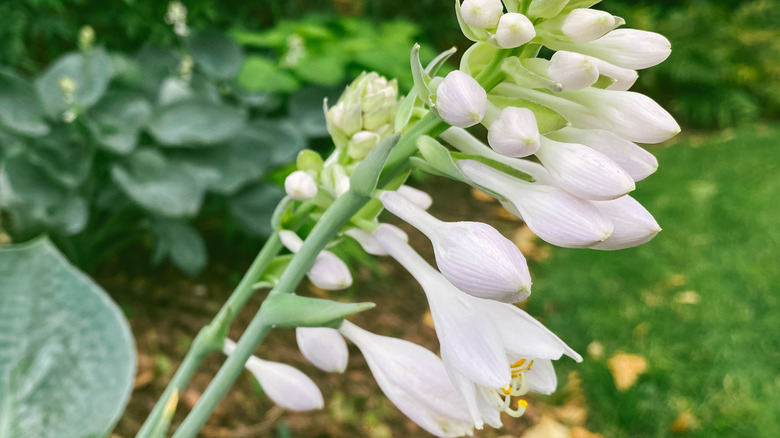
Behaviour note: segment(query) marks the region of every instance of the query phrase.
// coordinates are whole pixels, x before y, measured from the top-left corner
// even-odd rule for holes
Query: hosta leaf
[[[109,92],[90,112],[88,125],[94,137],[102,146],[111,151],[120,154],[126,154],[130,152],[136,147],[140,131],[151,117],[152,107],[141,95],[130,92]]]
[[[286,71],[281,69],[277,64],[263,57],[257,56],[249,56],[245,61],[239,73],[237,80],[239,85],[246,90],[252,92],[268,91],[290,93],[298,89],[300,86],[296,78]]]
[[[190,225],[182,221],[168,220],[156,220],[152,227],[157,238],[155,254],[159,257],[168,255],[176,266],[189,275],[194,276],[200,273],[207,264],[207,254],[205,242],[198,232]]]
[[[336,102],[340,91],[332,88],[312,87],[306,87],[293,94],[290,98],[289,103],[289,111],[291,119],[295,121],[299,128],[306,136],[313,137],[324,137],[328,135],[325,116],[323,109],[323,99],[327,97],[330,102]]]
[[[204,195],[204,188],[186,169],[171,163],[159,152],[151,149],[141,149],[132,154],[125,165],[119,164],[114,164],[111,169],[111,174],[114,181],[131,199],[145,209],[162,216],[171,217],[179,217],[194,216],[200,209]]]
[[[271,159],[272,164],[277,165],[283,165],[294,161],[297,155],[306,145],[306,140],[298,124],[290,120],[280,120],[264,119],[253,121],[246,129],[245,134],[264,144],[273,149],[273,153]]]
[[[243,52],[240,46],[234,42],[231,38],[222,33],[214,31],[199,31],[192,34],[189,38],[190,49],[197,66],[201,68],[205,73],[214,78],[224,80],[230,79],[236,76],[242,64],[243,58]]]
[[[8,70],[0,69],[0,126],[16,134],[27,136],[40,136],[49,133],[49,126],[45,123],[43,108],[39,100],[35,89],[28,81]]]
[[[160,143],[170,146],[182,146],[211,145],[227,140],[239,132],[245,126],[246,113],[238,108],[200,100],[183,100],[160,108],[155,112],[148,126],[149,131]]]
[[[123,410],[132,390],[136,362],[134,344],[129,326],[118,307],[101,288],[69,263],[48,240],[42,239],[31,243],[0,248],[0,372],[0,435],[10,438],[37,437],[41,438],[80,437],[104,437],[110,432]]]
[[[106,91],[113,73],[111,60],[103,49],[95,49],[90,54],[76,53],[69,53],[60,58],[37,79],[36,86],[41,100],[48,115],[54,118],[60,118],[62,114],[70,105],[61,86],[61,80],[68,77],[75,82],[72,105],[84,108],[88,108],[97,102]]]
[[[279,187],[261,183],[246,188],[227,200],[230,213],[242,227],[249,233],[262,236],[269,235],[272,231],[270,222],[275,207],[285,194]]]

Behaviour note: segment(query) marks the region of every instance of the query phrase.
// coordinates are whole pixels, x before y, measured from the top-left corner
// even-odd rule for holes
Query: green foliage
[[[581,364],[562,361],[559,376],[576,369],[582,374],[589,410],[589,429],[607,436],[656,437],[672,436],[669,428],[682,411],[688,410],[702,425],[681,435],[695,437],[774,437],[780,429],[780,388],[776,383],[780,341],[773,333],[780,322],[780,299],[776,293],[780,275],[776,262],[780,257],[780,205],[775,201],[780,187],[776,164],[780,158],[780,126],[751,126],[681,142],[657,153],[660,171],[643,182],[636,195],[664,229],[654,240],[640,247],[614,252],[555,248],[550,259],[531,269],[535,272],[534,293],[529,300],[531,314],[545,314],[545,324],[585,356],[589,342],[598,341],[603,347],[603,357],[589,357]],[[629,390],[617,391],[607,366],[607,358],[620,351],[646,357],[649,368]]]
[[[653,96],[686,124],[699,127],[730,126],[764,117],[776,116],[780,110],[780,29],[777,25],[780,20],[780,10],[774,0],[751,0],[744,2],[723,2],[690,0],[681,5],[666,5],[661,2],[620,0],[602,3],[601,7],[625,18],[629,26],[660,32],[672,42],[672,53],[669,59],[660,65],[640,74],[640,84],[646,94]]]
[[[4,328],[0,340],[0,435],[4,437],[102,437],[107,435],[119,418],[132,391],[135,368],[135,350],[130,327],[119,309],[101,288],[71,265],[48,240],[41,239],[29,244],[3,247],[0,251],[0,319]]]
[[[224,206],[221,214],[230,216],[250,234],[261,235],[269,230],[254,223],[266,223],[280,192],[263,181],[266,173],[293,160],[309,139],[326,136],[324,118],[308,120],[303,131],[287,117],[280,97],[244,89],[236,81],[244,63],[243,49],[224,34],[212,32],[192,32],[181,49],[146,49],[134,57],[95,48],[65,54],[35,78],[25,78],[7,69],[0,70],[0,208],[8,220],[3,223],[15,242],[47,232],[74,261],[89,267],[117,249],[143,239],[156,241],[155,263],[168,257],[185,272],[195,275],[207,264],[205,241],[190,223],[201,215],[207,203]],[[305,88],[299,98],[293,94],[296,115],[322,111],[322,99],[328,90]],[[252,79],[261,83],[274,78],[260,76]],[[253,196],[248,206],[247,194],[264,193],[264,197]],[[286,92],[297,92],[302,84],[298,83]]]

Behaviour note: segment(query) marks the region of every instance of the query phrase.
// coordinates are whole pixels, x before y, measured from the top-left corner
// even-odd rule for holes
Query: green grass
[[[554,249],[551,258],[532,268],[535,290],[529,304],[531,313],[543,316],[546,324],[586,357],[584,364],[560,363],[559,376],[574,368],[580,370],[590,411],[588,428],[607,437],[653,437],[676,436],[669,428],[681,411],[688,409],[701,423],[700,427],[679,436],[706,437],[778,437],[780,433],[780,254],[780,126],[748,127],[708,138],[695,147],[686,139],[657,153],[660,171],[639,184],[634,196],[652,213],[664,229],[650,244],[618,252]],[[605,361],[618,351],[645,356],[650,367],[632,388],[620,393],[615,387]],[[604,356],[598,359],[587,357],[586,350],[591,340],[604,344]],[[676,301],[683,291],[695,291],[700,299],[695,305]]]

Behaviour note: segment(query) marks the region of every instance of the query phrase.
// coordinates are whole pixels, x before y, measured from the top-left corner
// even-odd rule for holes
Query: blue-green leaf
[[[238,108],[200,100],[182,100],[158,109],[154,114],[148,126],[150,133],[161,143],[168,146],[185,146],[212,145],[226,140],[237,134],[245,125],[246,113]]]
[[[60,58],[37,79],[36,86],[41,100],[48,115],[53,118],[59,119],[64,111],[72,105],[83,108],[88,108],[97,102],[106,91],[113,72],[111,60],[103,49],[95,49],[90,54],[76,53],[67,54]],[[62,89],[61,82],[65,78],[70,78],[75,85],[71,103]]]
[[[118,307],[101,288],[69,263],[48,240],[42,239],[31,243],[0,248],[0,324],[2,328],[0,339],[0,436],[14,438],[103,437],[110,432],[124,408],[132,390],[136,362],[133,338],[128,324]]]
[[[189,38],[190,49],[197,66],[201,68],[206,74],[214,78],[224,80],[231,79],[235,77],[241,67],[243,60],[243,51],[239,45],[233,40],[222,33],[214,31],[199,31],[193,33]]]

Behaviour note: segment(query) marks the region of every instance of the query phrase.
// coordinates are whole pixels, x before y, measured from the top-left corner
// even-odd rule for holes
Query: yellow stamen
[[[520,399],[517,402],[518,407],[520,407],[527,408],[528,404],[528,403],[526,400]]]
[[[506,388],[503,388],[501,389],[504,394],[507,395],[511,393],[512,391],[512,387],[511,385]]]
[[[521,359],[510,366],[512,367],[510,368],[516,368],[521,366],[525,363],[526,359]]]

